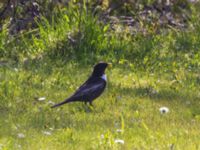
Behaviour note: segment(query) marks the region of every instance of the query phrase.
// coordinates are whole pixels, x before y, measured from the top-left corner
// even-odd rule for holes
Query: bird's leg
[[[88,107],[87,101],[84,101],[84,108],[87,109]]]
[[[89,108],[91,111],[95,111],[94,106],[92,103],[92,101],[89,101]]]
[[[92,101],[89,101],[90,106],[94,107],[93,106]]]
[[[88,101],[84,101],[85,107],[84,107],[86,112],[88,112],[88,113],[92,111],[90,110],[92,110],[90,105],[88,105]]]
[[[90,106],[89,104],[90,108],[94,109],[95,105],[93,105],[92,101],[89,101]]]

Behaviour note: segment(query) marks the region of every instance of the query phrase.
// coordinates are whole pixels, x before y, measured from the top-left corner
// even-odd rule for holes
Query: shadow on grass
[[[189,98],[190,99],[192,97],[197,97],[197,95],[194,95],[194,93],[180,91],[173,89],[169,87],[160,87],[159,90],[157,90],[153,89],[150,85],[149,87],[147,86],[135,87],[131,88],[127,87],[122,87],[118,85],[109,84],[109,91],[112,93],[116,93],[122,96],[140,97],[148,98],[156,101],[159,100],[176,100]]]

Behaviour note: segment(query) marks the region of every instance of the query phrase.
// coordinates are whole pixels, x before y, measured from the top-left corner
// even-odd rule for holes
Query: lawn
[[[175,83],[167,73],[161,77],[157,72],[150,74],[132,69],[125,64],[114,64],[112,68],[107,70],[108,80],[108,84],[106,90],[103,95],[94,101],[94,107],[90,107],[78,102],[64,105],[58,108],[52,109],[49,107],[54,103],[59,102],[70,95],[88,77],[92,70],[92,65],[84,65],[73,62],[65,63],[60,62],[56,63],[48,60],[42,60],[36,64],[22,65],[17,65],[9,64],[1,67],[1,92],[0,141],[0,148],[4,150],[9,149],[92,149],[182,149],[200,149],[200,132],[199,128],[200,118],[199,104],[200,105],[198,87],[192,88],[185,83]],[[158,110],[164,106],[169,109],[169,113],[162,113]]]
[[[0,150],[78,150],[100,150],[117,150],[166,150],[200,150],[200,24],[199,1],[158,1],[150,0],[134,1],[114,0],[103,0],[101,4],[92,1],[76,0],[66,2],[58,1],[47,1],[33,0],[34,2],[19,0],[14,5],[12,1],[2,1],[0,5],[0,135]],[[108,82],[105,92],[93,102],[94,108],[79,102],[67,104],[57,108],[51,109],[52,105],[62,101],[73,93],[91,74],[93,66],[100,61],[111,62],[113,67],[106,70]]]

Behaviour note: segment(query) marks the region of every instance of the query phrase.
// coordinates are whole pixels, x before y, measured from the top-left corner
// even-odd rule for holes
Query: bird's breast
[[[104,74],[100,77],[105,81],[107,81],[107,77],[106,74]]]

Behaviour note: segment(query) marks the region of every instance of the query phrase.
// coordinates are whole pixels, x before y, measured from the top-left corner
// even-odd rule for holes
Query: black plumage
[[[106,86],[106,79],[105,70],[108,66],[110,64],[103,62],[101,62],[97,64],[94,67],[92,74],[86,82],[79,87],[79,88],[73,95],[62,102],[54,105],[51,107],[54,108],[60,106],[66,103],[79,101],[87,103],[88,101],[90,105],[92,105],[92,101],[98,97],[102,94]]]

